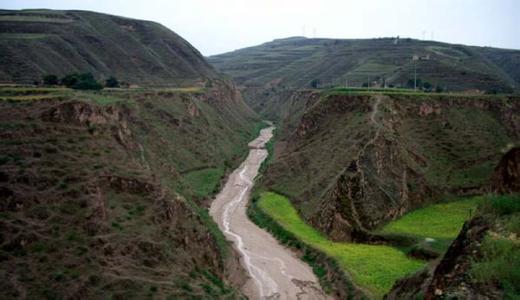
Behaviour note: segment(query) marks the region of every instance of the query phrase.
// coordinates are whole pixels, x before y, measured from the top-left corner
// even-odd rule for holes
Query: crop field
[[[380,233],[403,235],[409,236],[419,239],[417,240],[431,239],[431,247],[439,251],[445,251],[452,240],[456,238],[465,221],[475,212],[481,197],[476,197],[445,203],[434,204],[408,213],[402,217],[385,225],[381,230]]]
[[[358,244],[353,243],[335,242],[329,240],[323,235],[301,219],[297,212],[286,197],[270,192],[266,192],[261,195],[259,202],[259,207],[287,230],[296,236],[300,240],[334,258],[340,264],[341,268],[351,275],[355,283],[367,290],[376,296],[380,297],[388,291],[396,280],[408,274],[415,272],[424,266],[423,262],[409,258],[401,251],[390,246]]]

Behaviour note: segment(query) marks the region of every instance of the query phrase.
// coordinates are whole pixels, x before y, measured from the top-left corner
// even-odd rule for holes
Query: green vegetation
[[[486,236],[481,246],[482,257],[472,264],[471,274],[476,282],[499,282],[505,293],[505,299],[517,299],[520,295],[520,244],[516,241],[509,238]]]
[[[67,87],[80,90],[100,90],[104,87],[100,83],[96,81],[91,73],[75,73],[64,76],[60,82]]]
[[[388,246],[345,243],[334,242],[329,240],[315,229],[305,223],[300,217],[287,198],[271,192],[262,193],[257,205],[285,229],[303,242],[319,250],[332,257],[338,262],[342,269],[350,274],[356,283],[378,296],[381,296],[391,288],[395,280],[420,269],[424,264],[419,261],[408,258],[405,254],[397,249]]]
[[[184,177],[193,190],[196,196],[201,197],[206,197],[216,192],[220,186],[219,183],[224,174],[223,166],[219,168],[208,168],[194,171],[187,173]]]
[[[493,195],[485,197],[479,206],[478,213],[491,220],[495,223],[495,227],[485,237],[481,245],[481,257],[476,257],[473,262],[471,268],[471,275],[474,281],[485,283],[499,283],[505,294],[505,299],[517,299],[520,295],[520,244],[518,240],[520,233],[520,195]]]
[[[481,197],[472,197],[474,198],[461,199],[451,202],[429,205],[406,214],[402,217],[385,225],[379,232],[385,234],[410,236],[420,241],[429,238],[436,240],[430,242],[430,246],[439,251],[445,251],[453,239],[457,237],[464,222],[470,218],[475,212],[478,203],[482,200]]]
[[[58,77],[55,75],[46,75],[41,79],[43,79],[43,83],[46,85],[57,85],[58,83]]]

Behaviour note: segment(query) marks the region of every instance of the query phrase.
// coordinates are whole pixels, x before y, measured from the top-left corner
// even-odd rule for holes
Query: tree
[[[440,86],[436,86],[435,91],[437,93],[442,93],[443,92],[443,88]]]
[[[71,88],[76,84],[79,79],[79,76],[81,76],[77,73],[73,73],[65,76],[61,79],[61,84],[66,86],[67,87]]]
[[[118,80],[113,76],[110,76],[105,82],[105,86],[110,88],[119,87],[120,85]]]
[[[55,75],[47,75],[43,76],[43,81],[45,85],[57,85],[58,83],[58,77]]]
[[[100,83],[96,81],[91,73],[82,73],[84,74],[79,74],[77,82],[72,86],[73,89],[88,90],[99,90],[103,88],[103,87]]]
[[[100,83],[96,81],[91,73],[83,73],[81,74],[75,73],[64,76],[61,80],[62,84],[70,88],[84,90],[99,90],[103,88],[103,87]]]

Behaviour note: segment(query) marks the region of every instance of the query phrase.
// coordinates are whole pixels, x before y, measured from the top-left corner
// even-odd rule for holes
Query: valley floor
[[[232,173],[223,189],[216,197],[211,206],[210,213],[228,239],[232,240],[236,249],[240,253],[242,262],[250,277],[244,287],[244,293],[252,299],[268,298],[285,299],[326,299],[327,297],[320,287],[317,279],[308,265],[298,259],[295,254],[283,246],[267,232],[261,229],[248,219],[246,212],[246,207],[250,191],[253,186],[253,181],[261,164],[267,158],[267,151],[264,146],[272,136],[273,126],[262,130],[260,136],[249,144],[251,149],[249,155],[242,165]]]
[[[408,257],[403,250],[390,246],[361,244],[332,241],[302,220],[290,202],[286,197],[270,192],[263,192],[258,202],[258,207],[272,218],[286,230],[304,243],[321,251],[333,258],[338,262],[342,270],[351,275],[354,283],[378,298],[388,292],[396,280],[416,271],[424,267],[426,263],[420,260]],[[438,248],[445,250],[450,241],[455,238],[466,218],[469,218],[469,210],[476,207],[476,200],[472,199],[434,205],[414,211],[400,219],[390,223],[382,231],[387,233],[412,235],[419,232],[423,234],[415,234],[423,239],[423,235],[429,236],[441,239]]]

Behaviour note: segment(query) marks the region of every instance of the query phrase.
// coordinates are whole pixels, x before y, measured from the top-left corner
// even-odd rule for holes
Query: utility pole
[[[416,60],[414,60],[414,91],[416,91],[417,83],[417,79],[416,64]]]
[[[370,83],[369,78],[369,74],[367,74],[367,91],[369,89]]]

